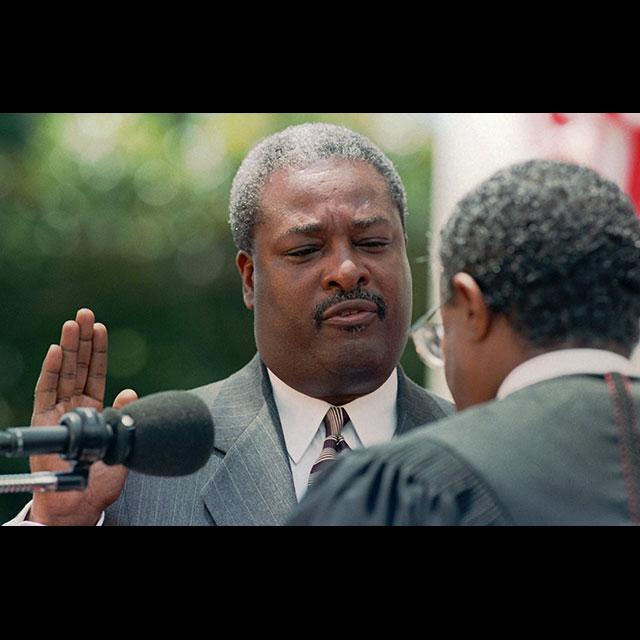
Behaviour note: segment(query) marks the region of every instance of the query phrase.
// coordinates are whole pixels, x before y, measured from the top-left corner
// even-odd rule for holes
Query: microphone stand
[[[88,478],[91,461],[79,461],[74,466],[70,472],[39,472],[28,474],[11,474],[0,476],[0,494],[7,493],[27,493],[51,491],[76,491],[85,489],[88,483]]]

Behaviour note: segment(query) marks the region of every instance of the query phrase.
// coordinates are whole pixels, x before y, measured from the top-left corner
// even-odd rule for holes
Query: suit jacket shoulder
[[[446,427],[443,423],[432,430],[429,437],[463,457],[493,489],[516,524],[527,525],[605,525],[630,524],[630,495],[638,490],[639,471],[624,454],[626,437],[616,417],[617,408],[604,377],[595,375],[574,375],[543,381],[521,390],[498,402],[493,402],[461,414]],[[636,416],[640,415],[640,382],[629,385]]]
[[[261,362],[257,356],[248,365],[228,378],[192,391],[204,400],[211,412],[214,424],[214,453],[206,465],[194,474],[178,478],[162,478],[130,473],[121,496],[107,511],[105,525],[152,525],[281,524],[295,502],[295,493],[277,413]]]

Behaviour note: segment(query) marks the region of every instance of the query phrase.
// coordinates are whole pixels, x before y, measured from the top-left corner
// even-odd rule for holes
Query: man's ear
[[[486,302],[479,286],[473,277],[466,273],[460,272],[452,277],[452,284],[455,304],[462,316],[463,325],[466,335],[470,340],[478,342],[483,340],[488,333],[491,326],[492,313]]]
[[[249,310],[253,310],[254,306],[254,283],[253,279],[254,269],[253,257],[248,253],[242,250],[238,252],[236,259],[236,264],[241,276],[243,292],[243,298],[245,305]]]

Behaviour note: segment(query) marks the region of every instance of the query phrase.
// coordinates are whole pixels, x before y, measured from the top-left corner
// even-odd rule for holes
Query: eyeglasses
[[[436,321],[436,316],[440,308],[440,304],[430,310],[422,316],[412,325],[410,334],[415,346],[416,351],[421,360],[428,366],[434,368],[439,368],[444,366],[444,362],[442,350],[442,340],[444,333],[443,326],[441,322]]]

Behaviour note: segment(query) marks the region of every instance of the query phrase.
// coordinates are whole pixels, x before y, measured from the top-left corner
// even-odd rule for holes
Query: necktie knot
[[[340,432],[349,419],[347,412],[341,407],[331,407],[328,411],[323,421],[325,428],[325,438],[320,456],[311,469],[309,480],[309,485],[311,485],[316,472],[328,465],[331,461],[335,459],[339,452],[350,448]]]
[[[327,438],[333,436],[341,438],[341,430],[348,420],[347,412],[341,407],[331,407],[328,411],[324,418],[325,434]]]

